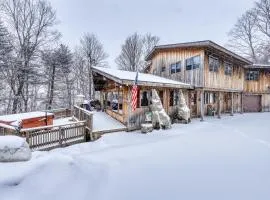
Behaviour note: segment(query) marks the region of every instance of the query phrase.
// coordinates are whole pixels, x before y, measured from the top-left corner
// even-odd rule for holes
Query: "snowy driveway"
[[[211,118],[202,123],[194,119],[190,125],[177,124],[170,131],[156,131],[148,135],[144,135],[137,133],[120,133],[108,134],[96,142],[77,145],[63,149],[59,149],[49,152],[35,152],[32,161],[25,163],[0,164],[0,199],[6,200],[33,200],[53,199],[62,200],[80,200],[87,199],[96,200],[156,200],[160,199],[169,200],[177,200],[181,199],[190,200],[240,200],[270,200],[270,113],[258,113],[252,114],[236,115],[232,117],[225,117],[220,120]]]

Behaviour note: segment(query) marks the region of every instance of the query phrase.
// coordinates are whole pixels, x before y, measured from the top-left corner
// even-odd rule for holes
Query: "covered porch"
[[[193,88],[188,84],[168,79],[150,74],[139,73],[138,78],[138,82],[137,107],[135,111],[131,111],[131,90],[135,80],[136,72],[131,72],[113,69],[95,67],[93,70],[93,74],[95,89],[96,91],[100,91],[100,101],[103,109],[107,114],[116,119],[130,129],[136,129],[140,127],[140,124],[145,122],[146,113],[150,111],[152,93],[152,89],[156,89],[158,93],[164,109],[170,117],[172,116],[176,108],[179,97],[180,91],[181,90],[187,102],[188,99],[188,91]]]

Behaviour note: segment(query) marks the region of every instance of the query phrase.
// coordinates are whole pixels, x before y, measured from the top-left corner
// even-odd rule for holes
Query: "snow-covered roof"
[[[189,84],[169,79],[151,74],[142,73],[138,73],[138,85],[156,86],[163,87],[185,88],[191,88],[193,87]],[[93,71],[119,83],[122,84],[132,85],[134,82],[136,76],[136,72],[127,71],[109,68],[99,67],[93,67]]]
[[[13,114],[0,116],[0,121],[7,122],[21,121],[22,120],[29,119],[33,118],[46,116],[46,112],[36,111],[38,112],[31,112],[25,113]],[[54,114],[52,113],[47,112],[47,116],[50,116]]]

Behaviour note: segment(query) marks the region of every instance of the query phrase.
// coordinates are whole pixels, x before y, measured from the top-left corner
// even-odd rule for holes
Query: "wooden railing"
[[[73,113],[73,117],[78,121],[85,121],[86,130],[87,134],[87,140],[88,138],[91,141],[96,139],[96,137],[95,139],[92,133],[93,127],[93,113],[85,109],[81,108],[77,106],[74,106]],[[89,138],[88,137],[89,135]]]
[[[23,129],[21,131],[21,135],[25,137],[29,145],[32,150],[48,150],[59,147],[63,147],[71,145],[77,143],[85,142],[86,140],[85,121],[79,121],[81,122],[76,122],[64,125],[58,126],[49,126],[37,128]]]
[[[53,113],[54,115],[54,119],[56,119],[70,117],[72,116],[72,112],[71,109],[65,108],[58,108],[60,109],[45,110],[42,112],[46,112]]]

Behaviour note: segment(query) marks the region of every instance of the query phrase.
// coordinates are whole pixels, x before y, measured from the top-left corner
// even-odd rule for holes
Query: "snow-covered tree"
[[[87,33],[81,39],[81,47],[83,55],[87,63],[87,68],[88,80],[89,84],[88,91],[89,98],[92,99],[94,90],[93,89],[92,71],[92,67],[95,66],[105,66],[106,64],[106,59],[108,56],[105,52],[102,44],[98,39],[96,35]]]

